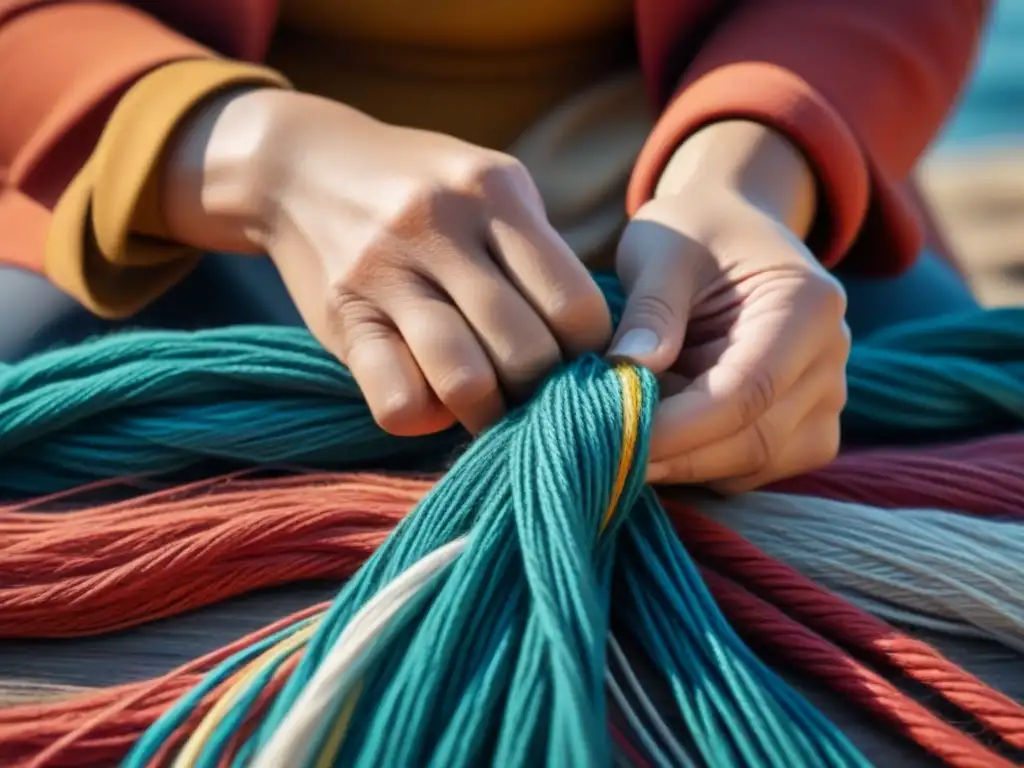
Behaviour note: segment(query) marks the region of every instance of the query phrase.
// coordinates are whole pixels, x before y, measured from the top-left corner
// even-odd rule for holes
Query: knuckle
[[[436,228],[443,223],[465,216],[474,204],[476,195],[472,189],[464,186],[458,181],[454,182],[439,179],[423,183],[415,192],[411,194],[395,218],[392,225],[396,227],[414,225],[421,231],[428,226]]]
[[[748,471],[753,472],[763,471],[770,467],[774,460],[779,441],[777,431],[767,419],[761,419],[754,424],[752,430],[752,438],[748,443],[747,463]]]
[[[635,320],[642,324],[647,324],[654,327],[662,327],[669,326],[677,322],[677,309],[667,299],[655,294],[644,294],[637,296],[631,297],[627,305],[627,309],[630,318]]]
[[[373,409],[373,415],[376,422],[386,433],[397,435],[402,435],[417,431],[419,425],[432,410],[432,403],[428,393],[420,388],[412,386],[397,387]]]
[[[525,180],[529,180],[529,175],[524,166],[515,158],[496,152],[477,152],[466,156],[453,166],[451,181],[454,188],[473,195],[486,195],[497,191],[502,192],[514,188]]]
[[[829,274],[818,274],[816,279],[810,283],[813,300],[822,317],[834,319],[838,322],[844,322],[847,306],[847,295],[841,283]]]
[[[534,211],[544,208],[541,195],[528,169],[514,157],[495,152],[483,155],[461,173],[462,186],[478,199],[485,200],[508,212],[526,209]]]
[[[684,453],[673,457],[667,464],[668,474],[673,484],[690,484],[698,482],[703,478],[698,477],[697,467],[691,453]]]
[[[549,324],[559,328],[572,327],[578,321],[580,308],[571,291],[561,287],[550,289],[543,297],[542,311]]]
[[[442,403],[453,409],[465,410],[489,400],[498,394],[498,384],[492,373],[468,366],[458,366],[447,370],[437,377],[434,389]]]
[[[741,383],[736,401],[739,417],[742,424],[748,424],[759,422],[759,417],[767,411],[774,402],[775,398],[775,388],[772,376],[763,370],[755,370],[748,373]]]
[[[390,197],[389,208],[384,212],[380,229],[382,236],[378,244],[394,245],[396,239],[400,242],[408,242],[429,229],[446,230],[452,221],[458,221],[472,212],[482,194],[481,188],[473,181],[480,172],[476,170],[472,160],[451,161],[444,171],[434,176],[413,179],[407,184],[395,190]]]
[[[383,332],[372,320],[377,316],[372,304],[350,288],[349,280],[339,279],[330,283],[327,287],[325,301],[326,327],[343,340],[346,347],[351,348],[359,332],[366,333]]]
[[[506,353],[496,355],[498,366],[500,370],[502,379],[509,385],[515,387],[530,384],[540,379],[554,367],[561,360],[561,354],[557,345],[553,343],[549,344],[537,343],[524,348],[509,349]]]
[[[598,348],[611,336],[611,316],[606,302],[596,286],[579,285],[581,286],[567,286],[551,292],[545,300],[544,314],[551,325],[570,334],[585,348]]]

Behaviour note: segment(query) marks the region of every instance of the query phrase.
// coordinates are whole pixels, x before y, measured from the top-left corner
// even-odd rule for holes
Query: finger
[[[611,317],[605,298],[588,270],[540,212],[534,211],[532,205],[503,206],[489,225],[489,245],[496,263],[543,320],[567,357],[572,358],[584,353],[604,350],[611,335]]]
[[[441,263],[430,271],[440,288],[446,292],[471,326],[490,359],[506,392],[516,399],[526,397],[540,379],[561,361],[561,352],[558,342],[534,309],[489,258],[482,254],[478,259],[463,259],[457,262]]]
[[[441,403],[471,432],[478,433],[499,419],[504,412],[504,402],[495,372],[485,351],[458,309],[430,288],[422,286],[413,294],[390,298],[383,306],[402,335],[422,374]]]
[[[357,383],[377,424],[388,433],[398,436],[416,436],[435,433],[451,426],[455,420],[454,416],[442,406],[431,390],[403,339],[389,322],[381,318],[365,319],[346,328],[343,342],[330,340],[324,346],[345,361]]]
[[[659,430],[674,428],[655,418],[655,438],[652,442],[651,466],[647,476],[654,482],[667,482],[691,484],[731,479],[768,472],[785,456],[796,429],[810,413],[825,408],[832,408],[837,414],[845,395],[845,376],[832,360],[826,360],[813,367],[796,383],[792,389],[761,418],[735,433],[685,452],[664,454],[653,450]]]
[[[671,371],[676,374],[687,379],[692,382],[704,373],[716,366],[733,342],[730,338],[718,338],[700,343],[693,343],[691,333],[687,337],[685,345],[676,361],[672,366]],[[695,325],[691,324],[690,328],[691,332]]]
[[[626,291],[626,305],[608,355],[629,359],[660,374],[675,362],[682,348],[693,289],[688,251],[698,246],[690,239],[679,233],[652,221],[635,220],[627,227],[619,244],[617,259],[619,277]]]
[[[841,439],[840,421],[838,413],[827,407],[809,415],[786,443],[782,454],[774,464],[752,474],[710,483],[712,489],[723,495],[733,495],[758,489],[777,481],[816,470],[828,464],[838,455]]]
[[[760,471],[772,462],[771,453],[775,446],[790,438],[790,433],[781,431],[774,420],[766,416],[739,432],[693,450],[650,463],[646,478],[652,483],[697,484],[749,475]]]
[[[684,392],[662,403],[656,418],[656,437],[651,450],[663,456],[690,452],[698,446],[711,444],[752,425],[773,407],[819,359],[844,351],[836,340],[835,328],[829,319],[816,319],[816,313],[799,306],[800,296],[779,296],[770,311],[755,315],[752,310],[739,320],[726,348],[708,368],[704,370]],[[707,350],[717,352],[711,344]]]

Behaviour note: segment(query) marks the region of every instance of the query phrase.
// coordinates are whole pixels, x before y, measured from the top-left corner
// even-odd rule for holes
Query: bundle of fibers
[[[395,525],[427,492],[436,480],[387,475],[308,474],[267,479],[250,470],[136,496],[122,501],[82,508],[92,491],[136,489],[133,482],[112,483],[0,507],[0,638],[70,637],[104,633],[174,615],[259,589],[310,578],[347,579]],[[821,470],[777,484],[775,489],[884,507],[943,507],[975,514],[1019,518],[1024,507],[1024,434],[931,449],[873,451],[843,456]],[[960,632],[970,628],[957,622],[950,626]]]
[[[0,440],[0,450],[17,450],[17,456],[19,460],[23,457],[29,458],[28,466],[21,468],[29,470],[21,473],[18,481],[30,486],[33,482],[33,461],[37,462],[34,468],[37,480],[40,476],[38,463],[39,457],[35,452],[43,456],[43,465],[47,461],[53,462],[53,466],[58,469],[61,465],[61,460],[54,458],[60,456],[62,449],[71,451],[63,458],[81,457],[82,441],[76,443],[75,438],[83,424],[89,428],[88,422],[93,422],[93,427],[100,422],[101,418],[110,415],[106,412],[110,410],[103,402],[104,388],[111,382],[105,381],[88,380],[78,383],[87,385],[81,391],[79,400],[87,401],[86,416],[77,415],[69,418],[65,415],[54,418],[49,418],[47,413],[38,409],[33,410],[31,401],[21,403],[21,410],[29,415],[28,423],[23,419],[14,418],[13,429],[3,433],[4,437],[13,435],[12,439],[6,446]],[[134,453],[123,450],[112,463],[116,464],[137,456],[142,468],[135,467],[135,471],[145,473],[149,471],[158,472],[167,471],[168,467],[162,465],[158,462],[153,462],[152,470],[147,470],[145,466],[162,447],[166,447],[167,441],[166,434],[181,426],[180,419],[177,424],[171,423],[175,419],[166,419],[167,411],[177,411],[177,405],[174,401],[174,396],[169,398],[159,395],[153,396],[154,390],[158,392],[167,384],[166,379],[174,380],[176,371],[184,367],[189,367],[178,360],[172,365],[166,366],[154,380],[133,380],[129,377],[121,388],[115,393],[117,397],[128,401],[126,410],[133,415],[127,420],[131,423],[125,433],[135,439],[144,438],[147,450],[138,451]],[[261,376],[272,379],[279,374],[282,380],[286,380],[290,371],[281,372],[287,367],[285,365],[275,369],[273,365],[267,366],[261,366],[257,358],[255,366],[251,349],[237,350],[238,354],[236,359],[221,367],[215,366],[205,368],[205,374],[194,378],[202,384],[195,389],[190,390],[187,397],[193,404],[197,402],[206,404],[218,397],[230,397],[241,389],[243,396],[239,400],[243,406],[240,410],[243,420],[248,416],[255,414],[259,408],[248,410],[244,407],[246,398],[257,402],[266,407],[264,400],[271,400],[272,406],[274,397],[267,398],[260,395],[250,398],[251,388],[228,386],[224,387],[220,386],[225,380],[232,381],[238,376],[243,380],[255,374],[257,379]],[[961,392],[961,398],[960,407],[966,403],[966,407],[948,409],[941,414],[941,418],[928,420],[915,419],[909,419],[902,434],[911,438],[917,438],[926,437],[938,430],[961,430],[967,432],[978,430],[980,424],[987,423],[986,419],[992,416],[993,410],[999,414],[1019,412],[1011,397],[1008,401],[1002,397],[1002,393],[996,388],[993,396],[988,399],[982,398],[978,401]],[[268,446],[259,439],[267,435],[265,430],[261,435],[250,434],[250,439],[242,441],[245,445],[243,449],[238,448],[239,443],[233,443],[231,439],[224,440],[219,450],[211,451],[204,448],[197,452],[194,445],[189,445],[189,441],[174,440],[170,441],[175,449],[169,453],[183,453],[188,454],[184,460],[179,459],[176,465],[172,460],[170,470],[187,467],[208,458],[225,458],[237,460],[245,464],[254,460],[250,451],[254,450],[258,454],[260,450],[267,450]],[[335,458],[336,451],[331,450],[330,446],[324,447],[326,443],[321,443],[322,454],[319,458],[314,454],[311,458],[301,459],[302,452],[316,454],[316,450],[312,450],[310,441],[300,442],[301,438],[307,435],[306,431],[300,427],[296,433],[300,440],[293,442],[292,446],[301,446],[290,450],[278,448],[278,455],[271,458],[255,459],[259,461],[297,461],[314,464],[318,463],[320,459],[325,457],[328,463],[336,462],[342,465],[352,461],[363,461],[364,457],[357,455],[348,455],[340,459]],[[19,379],[19,373],[16,369],[10,377],[6,375],[12,371],[5,372],[3,386],[0,390],[0,394],[10,394],[15,401],[25,393],[18,388],[24,385],[26,380],[30,381],[29,389],[34,389],[35,384],[43,383],[44,388],[55,381],[52,379],[60,379],[60,376],[53,377],[54,370],[45,372],[40,376],[35,376],[33,384],[33,375],[24,376],[26,366],[19,366],[22,375]],[[407,600],[394,609],[400,618],[405,618],[406,614],[401,611],[414,611],[419,604],[414,598],[425,591],[429,592],[429,587],[440,578],[436,576],[431,577],[428,570],[422,568],[418,570],[414,567],[408,572],[426,581],[406,582],[403,586],[412,589],[409,584],[415,586]],[[203,411],[197,421],[199,429],[193,429],[190,434],[193,440],[199,432],[199,439],[193,442],[197,444],[202,444],[204,439],[211,430],[210,421],[230,425],[239,423],[237,413],[233,420],[226,417],[223,411]],[[454,561],[455,565],[447,564],[446,558],[452,556],[458,548],[457,545],[454,549],[444,550],[435,553],[436,557],[428,562],[431,566],[445,572],[449,569],[455,570],[463,560],[461,556]],[[344,716],[343,720],[349,724],[356,734],[360,732],[352,723],[359,724],[359,701],[365,701],[366,695],[361,687],[357,687],[361,692],[352,708],[341,711]],[[276,651],[279,655],[267,660],[268,664],[288,665],[287,659],[293,658],[296,648],[290,646],[285,646],[285,650],[277,646]],[[96,435],[89,433],[87,443],[92,450],[102,453],[110,448],[112,444],[117,445],[121,437],[111,441],[95,440]],[[881,379],[882,386],[874,386],[876,396],[880,392],[885,402],[885,369],[880,377],[877,370],[873,372],[869,370],[865,380],[876,383]],[[243,740],[243,751],[253,744],[260,745],[258,738],[261,729],[265,729],[266,723],[262,721],[255,735],[247,741]],[[1012,365],[1003,365],[1001,361],[989,367],[1005,372],[1010,372],[1002,378],[1012,378]],[[93,474],[85,473],[85,479],[110,476],[109,468],[104,468],[99,471],[90,470]],[[369,460],[375,463],[395,454],[387,452],[402,449],[388,448]],[[18,439],[24,440],[27,433],[31,449],[23,451],[18,447]],[[70,484],[68,477],[58,477],[52,487],[64,487]],[[42,415],[40,421],[45,422],[42,430],[38,429],[38,424],[33,427],[31,423],[33,417]],[[296,675],[302,671],[302,664],[308,660],[310,653],[304,653],[303,662],[298,665],[294,671]],[[241,696],[248,695],[253,691],[239,689],[236,685],[233,689],[234,693]],[[73,462],[67,462],[72,465],[69,474],[82,473],[82,469]],[[342,740],[341,749],[350,748],[353,741],[350,737]],[[271,434],[269,443],[281,442],[281,433]],[[209,388],[204,382],[206,378],[215,379],[219,384]],[[445,441],[451,439],[451,435],[438,438],[439,443],[445,446],[449,445]],[[398,638],[404,641],[405,637],[399,628],[392,639]],[[305,631],[302,626],[290,627],[291,632],[301,632]],[[662,654],[679,650],[673,647],[666,648],[662,647]],[[495,738],[498,747],[502,746],[501,731]],[[281,696],[287,699],[288,686],[284,686]],[[357,429],[355,433],[361,439],[366,433]],[[15,493],[24,492],[25,488],[12,487]],[[327,745],[338,747],[337,742],[334,738]],[[82,368],[88,368],[92,364],[88,361],[84,361]],[[260,667],[259,671],[267,674],[269,667]],[[387,623],[382,630],[378,627],[378,631],[387,631],[391,625]],[[389,439],[386,442],[396,445],[404,441],[393,441]],[[736,682],[735,678],[730,677],[727,683],[732,685]],[[423,601],[432,605],[429,594]],[[362,418],[368,419],[364,407],[362,413]],[[808,741],[801,741],[800,746],[807,747]],[[202,751],[205,747],[205,743],[200,743],[198,748]],[[630,608],[635,611],[643,609],[634,605]],[[308,637],[299,642],[300,646],[308,641]],[[632,530],[628,525],[624,531],[628,534]],[[0,424],[3,424],[2,418],[8,414],[0,414]],[[275,705],[280,711],[280,697]],[[145,371],[141,371],[140,379],[146,379],[144,375]],[[672,576],[678,575],[670,570],[667,575]],[[253,329],[246,329],[245,333],[254,333]],[[628,586],[635,590],[636,586],[627,582]],[[652,612],[648,611],[646,617],[650,620]],[[279,675],[275,676],[271,671],[271,677],[279,680]],[[256,346],[267,348],[265,342]],[[628,542],[636,545],[635,537]],[[378,683],[377,689],[381,689],[384,683]],[[51,391],[50,395],[59,394],[59,391]],[[856,421],[854,421],[854,434],[857,434],[856,427]],[[957,382],[950,382],[951,390]],[[850,413],[856,413],[856,408],[851,408]],[[100,396],[95,396],[96,390],[100,390]],[[119,472],[125,471],[125,467],[119,467]],[[174,416],[179,417],[183,414],[175,412]],[[747,756],[743,755],[743,760],[748,763]],[[676,695],[681,696],[677,685]],[[916,356],[920,358],[928,356],[925,354]],[[791,764],[800,764],[800,760],[795,763],[787,761]],[[221,406],[221,402],[217,400],[216,405]],[[351,655],[352,651],[350,647],[347,653]],[[708,748],[706,744],[703,749],[707,752]],[[273,369],[268,374],[267,367]],[[301,457],[296,458],[296,450]],[[258,334],[267,331],[254,331]],[[171,381],[172,389],[176,382]],[[304,393],[299,399],[305,399]],[[339,729],[335,734],[339,733],[344,729]],[[290,437],[295,441],[295,434]],[[381,605],[375,608],[382,610]],[[272,708],[270,715],[275,714]],[[658,576],[666,575],[658,572]],[[408,642],[413,643],[415,637]],[[69,440],[68,432],[72,433]],[[257,391],[263,391],[257,386]],[[21,448],[26,445],[21,442]],[[423,450],[421,445],[417,450]],[[10,464],[4,464],[5,469]],[[371,693],[376,689],[370,688]],[[188,389],[187,385],[181,389]],[[410,604],[414,608],[407,608]],[[689,712],[693,716],[693,709]],[[871,432],[867,429],[862,432]],[[810,721],[801,721],[805,724]],[[656,658],[658,654],[652,653]],[[214,352],[219,355],[219,350]],[[909,369],[914,369],[912,364]],[[53,439],[56,434],[58,439]],[[630,624],[635,626],[635,621]],[[705,716],[704,724],[707,725]],[[147,449],[153,449],[152,453]],[[644,593],[638,593],[642,597]],[[285,651],[290,647],[291,651]],[[322,622],[326,623],[325,617]],[[292,676],[290,680],[296,679]],[[810,742],[813,748],[814,743]]]
[[[767,490],[798,495],[815,496],[888,508],[913,507],[942,509],[980,515],[1024,518],[1024,432],[940,446],[920,446],[913,449],[876,449],[847,452],[823,469],[774,483]]]
[[[751,606],[741,606],[720,588],[722,580],[735,579],[734,595],[747,590],[759,599],[772,602],[769,610],[796,621],[785,635],[769,633],[763,621],[756,627],[762,631],[746,635],[750,641],[788,660],[799,670],[820,672],[819,678],[832,681],[826,671],[836,669],[835,653],[830,663],[821,657],[819,637],[827,637],[886,670],[896,672],[939,695],[980,726],[981,736],[994,737],[1024,756],[1024,705],[983,683],[924,642],[910,636],[866,612],[782,562],[771,557],[730,528],[678,500],[668,500],[666,508],[678,533],[686,540],[692,555],[699,560],[711,589],[731,620],[741,629]],[[832,687],[841,690],[845,683],[847,695],[868,708],[893,696],[884,685],[847,660],[848,679],[840,672]],[[902,706],[892,712],[892,720],[908,725],[915,740],[924,745],[933,744],[937,731],[910,706]],[[865,679],[866,686],[857,688],[856,678]],[[923,727],[931,732],[923,736],[916,730]]]
[[[136,507],[126,502],[66,515],[20,512],[0,515],[0,541],[9,540],[27,568],[25,584],[0,592],[0,635],[33,637],[100,632],[211,604],[252,589],[308,578],[342,578],[349,575],[430,487],[432,482],[369,475],[308,476],[258,481],[245,476],[222,478],[141,498]],[[813,629],[822,624],[830,640],[882,661],[952,702],[1019,747],[1024,745],[1024,710],[944,658],[937,651],[870,617],[770,558],[751,556],[752,546],[722,526],[669,499],[672,522],[700,563],[726,568],[730,576],[784,608]],[[892,688],[833,649],[826,655],[832,678],[813,666],[816,656],[791,640],[798,626],[779,636],[762,614],[770,609],[762,605],[756,623],[739,627],[748,640],[785,656],[791,666],[827,680],[845,696],[872,711],[878,709],[879,691],[885,691],[893,703],[882,713],[888,725],[905,725],[911,737],[927,749],[950,740],[931,718],[906,720],[914,705],[893,694]],[[860,506],[852,505],[838,519],[855,540],[876,535],[889,540],[889,532],[875,524],[876,509],[860,516]],[[719,578],[711,587],[732,622],[750,618],[750,606],[738,603]],[[937,538],[926,517],[916,522],[916,533],[928,541]],[[65,721],[44,709],[38,721],[61,724]],[[82,546],[82,531],[89,531],[99,547]],[[970,593],[970,586],[956,581],[954,572],[950,588]],[[45,745],[66,732],[40,734]],[[814,600],[788,601],[802,592]],[[817,648],[823,641],[811,637],[804,640]],[[149,708],[151,722],[162,710]],[[0,754],[6,739],[0,726]],[[172,568],[176,579],[166,583]]]
[[[458,429],[425,439],[394,439],[377,428],[351,376],[303,329],[241,327],[186,333],[140,331],[118,334],[42,354],[14,366],[0,367],[0,499],[45,494],[121,475],[158,475],[198,469],[212,461],[249,465],[287,464],[334,469],[379,468],[392,461],[403,469],[444,469],[452,450],[467,439]],[[849,365],[849,403],[844,416],[844,433],[851,442],[898,443],[957,439],[1020,428],[1024,422],[1024,309],[987,309],[943,319],[911,324],[873,336],[854,348]],[[613,310],[622,304],[621,289],[607,280],[602,283]]]
[[[696,506],[705,514],[732,529],[776,559],[786,563],[850,601],[887,620],[955,635],[990,639],[1024,654],[1024,523],[924,509],[886,510],[859,504],[771,493],[753,493],[728,501],[702,499]]]
[[[819,679],[893,728],[954,766],[995,766],[1007,763],[912,700],[870,670],[851,659],[827,640],[754,597],[727,578],[704,568],[704,576],[729,617],[750,640]],[[172,701],[199,682],[196,672],[209,669],[211,661],[193,662],[183,670],[147,684],[137,684],[89,694],[69,701],[0,713],[0,754],[9,755],[14,765],[92,765],[119,759],[145,728],[165,711]],[[986,726],[987,731],[1019,746],[1024,734],[1024,710],[951,663],[933,649],[871,619],[813,584],[802,587],[797,574],[780,580],[781,563],[762,557],[757,570],[730,568],[733,578],[746,572],[761,590],[767,585],[780,587],[783,599],[809,589],[819,597],[811,614],[797,612],[813,628],[816,618],[832,641],[847,644],[853,634],[855,647],[924,684]],[[311,502],[321,503],[320,494],[334,495],[324,503],[341,524],[350,511],[344,506],[358,499],[351,515],[360,518],[366,509],[405,508],[385,477],[328,478],[308,477]],[[692,541],[697,555],[728,566],[736,556],[750,563],[752,547],[732,534],[732,546],[722,548],[722,536],[706,535],[711,522],[671,501],[673,522]],[[287,482],[265,481],[273,491],[285,505],[262,504],[270,528],[275,530],[298,509],[285,506],[295,500],[295,478]],[[199,485],[193,492],[212,492],[203,499],[242,497],[228,489],[236,482],[250,493],[261,485],[243,478]],[[220,698],[215,690],[196,710],[188,726],[194,729]],[[248,554],[259,564],[266,552],[272,559],[276,552],[273,540],[264,537]],[[280,671],[262,691],[262,703],[283,684],[284,676]],[[320,560],[322,575],[333,574],[329,548],[324,546]],[[187,735],[188,727],[176,729],[176,747]],[[300,562],[315,543],[309,542],[296,555]],[[413,497],[426,490],[427,484],[409,488]],[[187,563],[177,564],[185,569],[178,578],[190,581]],[[102,524],[105,516],[89,513],[93,524]],[[290,673],[297,659],[293,657],[282,666]],[[644,731],[642,720],[632,727],[640,733]],[[251,642],[243,642],[231,650],[245,649]],[[322,606],[296,620],[320,613]],[[707,526],[694,528],[696,520],[703,519]],[[178,504],[181,499],[171,498],[165,503]],[[765,560],[772,574],[764,574]],[[125,609],[132,609],[126,594]],[[806,599],[795,607],[806,608]],[[244,566],[236,559],[234,569]]]
[[[607,764],[610,747],[605,708],[605,651],[613,609],[671,683],[679,713],[702,760],[711,765],[853,766],[867,764],[843,735],[748,651],[721,616],[653,494],[643,483],[647,442],[658,387],[649,373],[587,357],[552,376],[533,401],[478,439],[346,585],[328,612],[295,623],[222,663],[149,729],[125,760],[126,766],[144,766],[172,745],[210,692],[229,686],[180,747],[182,764],[219,764],[225,759],[253,766],[360,765]],[[264,713],[254,709],[288,662],[295,663]]]
[[[112,632],[212,604],[262,588],[312,579],[346,579],[354,573],[429,489],[433,483],[396,476],[310,475],[256,480],[242,475],[218,478],[97,507],[71,512],[24,512],[24,504],[0,509],[0,637],[75,637]],[[48,510],[68,502],[64,494],[35,503]]]

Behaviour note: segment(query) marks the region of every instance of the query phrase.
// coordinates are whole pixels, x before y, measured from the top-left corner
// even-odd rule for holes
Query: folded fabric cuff
[[[174,62],[155,70],[135,84],[118,103],[91,157],[60,198],[54,210],[46,245],[45,270],[51,281],[99,317],[117,319],[132,316],[186,276],[200,258],[199,251],[167,239],[158,195],[160,160],[175,129],[199,102],[226,90],[251,86],[290,87],[282,75],[261,66],[216,59],[197,59]]]

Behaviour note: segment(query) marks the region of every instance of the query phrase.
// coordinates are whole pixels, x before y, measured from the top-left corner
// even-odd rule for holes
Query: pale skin
[[[656,416],[648,477],[651,482],[705,484],[727,494],[742,491],[828,463],[837,453],[849,342],[843,291],[802,243],[817,215],[813,171],[789,142],[762,125],[737,120],[710,125],[683,143],[666,169],[655,194],[626,228],[618,248],[617,269],[628,295],[626,314],[614,336],[604,299],[581,263],[551,227],[529,175],[513,158],[437,134],[384,125],[346,107],[311,96],[271,90],[228,93],[207,104],[182,128],[168,152],[163,182],[167,223],[174,237],[202,248],[269,253],[312,333],[353,372],[379,425],[397,435],[425,434],[459,422],[476,433],[493,423],[558,363],[590,350],[631,359],[661,375],[664,396]]]

